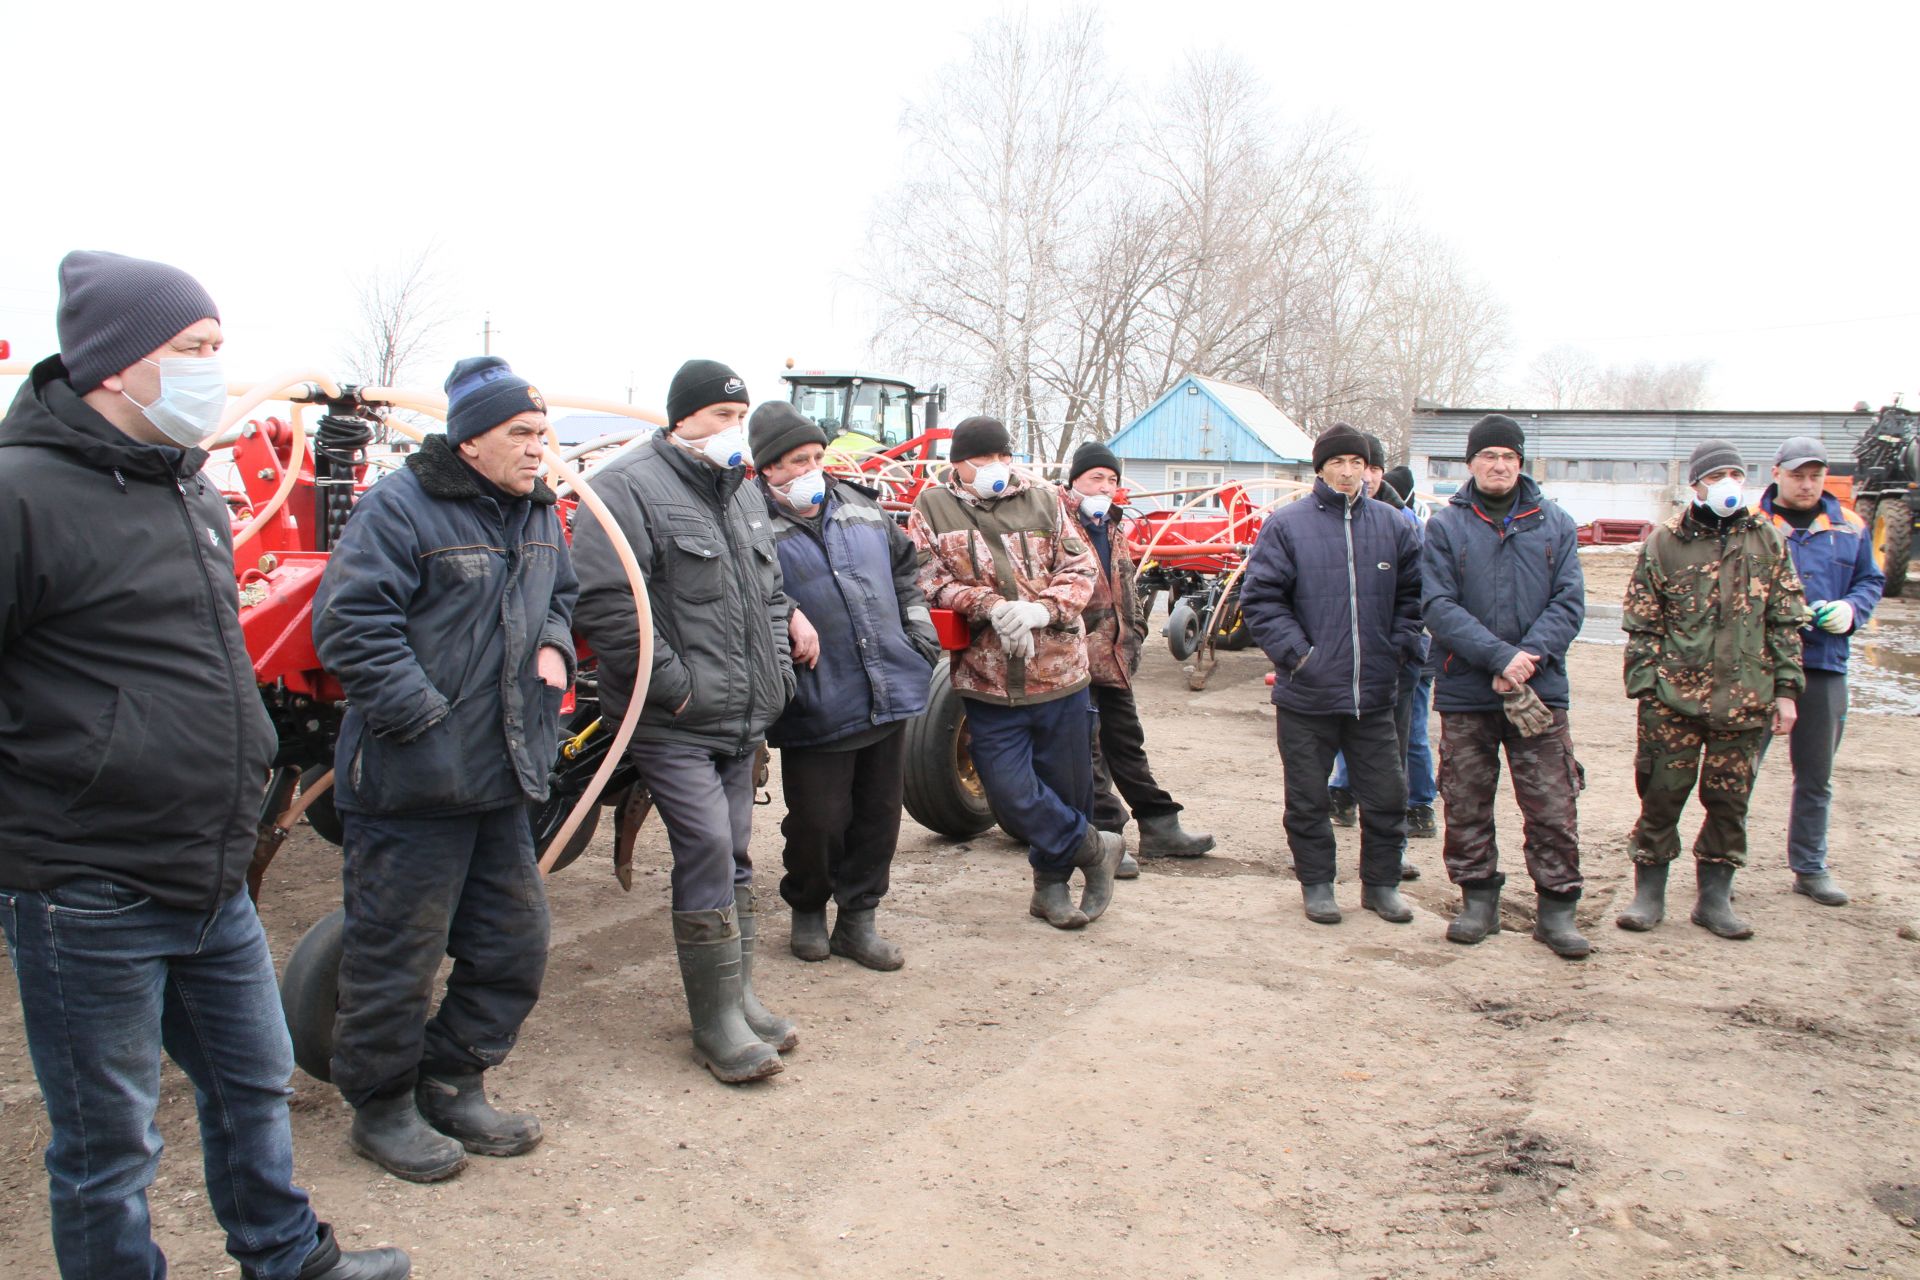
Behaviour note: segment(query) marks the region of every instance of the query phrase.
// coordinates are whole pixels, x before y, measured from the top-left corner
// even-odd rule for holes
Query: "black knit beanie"
[[[1410,467],[1403,464],[1386,471],[1383,476],[1383,484],[1392,488],[1403,502],[1411,502],[1414,489],[1414,478]]]
[[[1087,441],[1077,448],[1071,460],[1068,479],[1069,484],[1088,471],[1100,467],[1111,468],[1118,478],[1122,473],[1121,462],[1104,442]]]
[[[752,411],[748,421],[749,446],[754,467],[761,470],[779,461],[785,454],[798,447],[810,443],[829,444],[828,438],[818,424],[801,413],[788,401],[768,401]]]
[[[1367,444],[1367,451],[1366,462],[1368,467],[1384,471],[1386,464],[1386,456],[1383,441],[1376,435],[1368,432],[1364,437]]]
[[[949,460],[963,462],[977,458],[1011,452],[1011,438],[1005,425],[998,419],[983,415],[977,415],[964,420],[955,427],[950,441]]]
[[[1466,456],[1469,461],[1486,448],[1508,448],[1525,459],[1525,435],[1518,423],[1507,415],[1489,414],[1477,422],[1468,434]]]
[[[546,403],[539,391],[512,371],[507,361],[500,357],[480,356],[458,361],[443,385],[450,402],[445,434],[450,445],[456,445],[475,438],[525,412],[546,412]]]
[[[73,251],[66,255],[58,269],[60,291],[56,326],[62,359],[73,389],[85,395],[104,380],[133,365],[197,321],[220,318],[216,306],[202,286],[186,273],[164,264],[101,251]]]
[[[1705,476],[1715,471],[1728,468],[1737,468],[1745,475],[1746,466],[1736,446],[1726,439],[1716,438],[1703,441],[1693,449],[1688,468],[1688,485],[1696,484]]]
[[[1353,427],[1345,423],[1337,423],[1316,438],[1313,444],[1312,457],[1313,468],[1317,472],[1322,469],[1328,460],[1338,456],[1354,456],[1364,459],[1368,457],[1368,445],[1365,437]]]
[[[744,404],[750,403],[744,382],[730,367],[717,361],[693,358],[684,363],[673,377],[668,393],[666,409],[670,431],[686,418],[713,404],[729,402]]]

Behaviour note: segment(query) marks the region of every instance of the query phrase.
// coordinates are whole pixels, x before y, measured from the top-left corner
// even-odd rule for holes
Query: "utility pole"
[[[490,355],[491,336],[496,331],[491,328],[490,312],[487,312],[483,322],[483,327],[481,335],[483,339],[483,355]]]
[[[634,373],[630,370],[626,389],[627,395],[627,402],[630,406],[634,400],[635,382]]]

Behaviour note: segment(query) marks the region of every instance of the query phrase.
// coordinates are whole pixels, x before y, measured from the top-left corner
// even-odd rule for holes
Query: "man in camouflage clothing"
[[[1107,909],[1124,846],[1120,837],[1093,826],[1092,711],[1087,647],[1081,615],[1093,593],[1096,561],[1060,488],[1012,473],[1011,438],[1000,420],[977,415],[956,426],[950,445],[951,469],[943,484],[926,488],[917,499],[906,530],[920,557],[919,585],[930,606],[954,610],[970,624],[970,645],[952,656],[952,688],[966,703],[971,757],[997,813],[1028,842],[1035,886],[1029,913],[1063,930],[1083,927]],[[1075,868],[1083,871],[1084,889],[1077,907],[1067,889]]]
[[[1624,674],[1627,694],[1639,700],[1636,780],[1643,807],[1631,839],[1637,895],[1616,924],[1640,932],[1661,923],[1669,864],[1679,855],[1678,819],[1697,776],[1705,819],[1694,843],[1699,893],[1691,920],[1724,938],[1744,939],[1753,929],[1733,914],[1730,898],[1734,872],[1746,862],[1746,813],[1766,735],[1791,733],[1804,680],[1800,632],[1809,615],[1791,558],[1777,530],[1743,502],[1744,463],[1730,441],[1706,440],[1693,451],[1687,472],[1695,500],[1655,530],[1645,544],[1629,585],[1623,623],[1628,636]]]

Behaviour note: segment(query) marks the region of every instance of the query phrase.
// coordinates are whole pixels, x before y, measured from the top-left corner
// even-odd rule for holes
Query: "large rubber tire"
[[[1895,597],[1901,596],[1907,577],[1912,536],[1913,514],[1911,504],[1905,499],[1884,499],[1877,504],[1870,532],[1886,578],[1884,596]]]
[[[1164,628],[1169,650],[1176,660],[1184,662],[1198,650],[1201,634],[1201,624],[1198,612],[1189,602],[1181,601],[1171,608]]]
[[[330,844],[339,847],[344,843],[343,828],[339,813],[333,802],[334,793],[331,787],[306,808],[304,815],[310,827]],[[332,767],[324,764],[310,767],[301,775],[300,786],[303,793]]]
[[[965,701],[953,690],[949,674],[950,660],[943,656],[931,675],[927,710],[906,724],[904,802],[909,815],[922,826],[941,835],[962,839],[973,837],[990,828],[996,822],[982,785],[966,750]]]
[[[330,1059],[334,1041],[334,1024],[338,1003],[339,972],[343,949],[344,909],[337,909],[314,924],[301,939],[289,957],[280,985],[281,1000],[296,1063],[309,1075],[324,1082],[331,1081]]]

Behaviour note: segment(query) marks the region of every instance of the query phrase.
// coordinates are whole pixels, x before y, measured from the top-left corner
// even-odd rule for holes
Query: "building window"
[[[1427,463],[1427,472],[1430,480],[1463,480],[1470,474],[1465,460],[1430,458]]]
[[[1224,479],[1224,470],[1218,467],[1178,467],[1170,466],[1167,471],[1168,488],[1173,490],[1207,488],[1221,484]],[[1191,493],[1169,495],[1169,505],[1176,507],[1184,505],[1197,495]],[[1221,504],[1217,494],[1207,494],[1195,507],[1218,508]]]
[[[1664,463],[1645,461],[1547,459],[1546,464],[1546,478],[1550,481],[1568,481],[1643,484],[1661,484],[1667,481],[1667,467]]]

